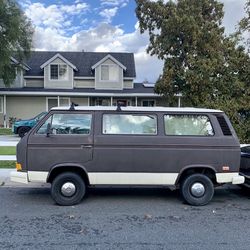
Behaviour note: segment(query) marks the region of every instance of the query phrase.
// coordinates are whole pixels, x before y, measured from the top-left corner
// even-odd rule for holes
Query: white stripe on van
[[[38,171],[28,171],[28,180],[31,182],[40,182],[45,183],[47,182],[48,172]]]
[[[177,179],[178,175],[178,173],[110,173],[107,172],[103,173],[88,173],[89,179],[90,184],[95,185],[99,184],[103,185],[107,184],[108,185],[174,185]]]

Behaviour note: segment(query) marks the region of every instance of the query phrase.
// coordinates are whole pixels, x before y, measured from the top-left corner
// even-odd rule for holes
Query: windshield
[[[43,112],[39,114],[33,118],[31,119],[39,120],[43,118],[47,113],[48,112]]]

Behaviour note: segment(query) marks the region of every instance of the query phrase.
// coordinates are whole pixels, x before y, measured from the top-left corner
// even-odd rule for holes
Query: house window
[[[0,113],[3,113],[3,97],[0,97]]]
[[[64,80],[68,79],[67,65],[65,64],[51,64],[50,67],[50,79],[53,80]]]
[[[50,110],[51,108],[61,106],[59,107],[63,107],[67,106],[66,107],[70,106],[70,98],[66,97],[59,97],[59,100],[58,98],[58,97],[47,97],[47,110]],[[58,102],[59,101],[59,104]]]
[[[147,107],[154,107],[155,105],[155,100],[143,100],[142,102],[142,106]]]
[[[58,98],[54,97],[56,98],[50,97],[52,98],[47,98],[47,110],[49,110],[54,107],[57,107],[58,105]]]
[[[119,73],[118,66],[116,65],[101,65],[101,81],[118,81],[119,77]]]

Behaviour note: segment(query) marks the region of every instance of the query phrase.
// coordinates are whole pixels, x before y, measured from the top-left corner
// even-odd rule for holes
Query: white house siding
[[[6,119],[8,124],[10,117],[14,117],[20,119],[29,119],[46,110],[46,98],[44,97],[25,97],[7,96],[6,99],[6,112],[7,114]],[[3,124],[3,119],[0,119],[0,124]]]
[[[44,68],[44,88],[49,88],[54,89],[58,88],[67,89],[72,89],[73,87],[73,69],[68,65],[67,64],[68,70],[68,79],[63,81],[61,80],[50,80],[50,64],[66,64],[64,61],[59,58],[56,59],[46,66]]]
[[[86,97],[82,97],[80,98],[76,97],[72,97],[71,96],[70,101],[75,103],[81,106],[88,106],[89,102],[88,98]]]
[[[118,65],[110,59],[107,59],[107,60],[97,67],[96,66],[95,73],[95,88],[98,89],[104,89],[115,90],[117,89],[122,90],[123,88],[123,69]],[[117,82],[115,82],[101,81],[101,65],[105,65],[106,64],[110,64],[117,65],[119,69],[119,77]]]
[[[95,80],[93,79],[74,79],[74,87],[77,88],[95,88]]]
[[[25,86],[28,87],[44,87],[44,80],[42,79],[25,79]]]
[[[134,87],[133,82],[133,80],[124,80],[124,87],[123,85],[124,89],[132,89]]]

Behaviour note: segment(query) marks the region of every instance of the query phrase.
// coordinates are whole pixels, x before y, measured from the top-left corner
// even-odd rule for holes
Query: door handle
[[[82,149],[87,148],[92,148],[92,146],[90,145],[81,145],[81,147]]]

